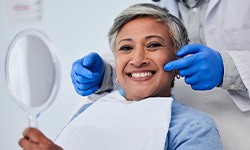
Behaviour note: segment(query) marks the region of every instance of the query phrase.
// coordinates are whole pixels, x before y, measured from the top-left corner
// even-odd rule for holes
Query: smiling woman
[[[171,95],[175,73],[174,71],[166,72],[163,69],[164,64],[175,59],[175,53],[183,46],[188,43],[187,33],[181,22],[173,16],[166,10],[151,4],[137,4],[129,7],[119,14],[109,32],[109,38],[110,46],[115,57],[116,72],[118,80],[123,90],[113,92],[99,99],[95,103],[84,105],[63,129],[56,140],[56,143],[66,149],[131,149],[135,150],[154,149],[173,149],[212,150],[222,149],[219,133],[213,120],[206,114],[183,105],[177,102]],[[32,138],[39,139],[37,136],[41,136],[37,130],[30,129],[30,133],[26,131],[25,137],[31,139],[25,145],[19,144],[24,147],[31,143],[39,145],[40,141],[32,142]],[[90,57],[100,57],[95,53],[90,53]],[[75,75],[77,82],[77,76],[81,76],[81,74]]]
[[[165,72],[162,68],[166,63],[175,59],[174,47],[171,41],[171,38],[168,29],[163,22],[157,22],[152,18],[138,18],[129,22],[122,27],[117,36],[115,47],[116,68],[116,72],[118,80],[125,92],[125,98],[128,100],[140,100],[144,98],[152,96],[165,97],[169,97],[171,94],[171,84],[173,80],[174,76],[174,72]]]

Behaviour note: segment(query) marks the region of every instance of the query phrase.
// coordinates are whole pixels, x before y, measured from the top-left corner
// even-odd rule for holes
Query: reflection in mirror
[[[12,96],[16,103],[23,109],[28,113],[30,125],[32,127],[37,127],[37,118],[41,112],[45,109],[50,106],[57,92],[59,84],[59,66],[57,57],[55,53],[55,49],[51,42],[45,34],[40,31],[33,29],[29,29],[18,33],[12,41],[8,49],[5,66],[5,71],[7,85]]]

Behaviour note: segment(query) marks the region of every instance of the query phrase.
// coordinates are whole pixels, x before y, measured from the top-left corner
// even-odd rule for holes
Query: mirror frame
[[[25,111],[31,115],[36,115],[36,117],[39,116],[40,113],[50,105],[51,105],[55,98],[58,92],[59,87],[60,83],[60,70],[59,61],[57,55],[55,46],[53,44],[47,35],[41,31],[36,29],[25,29],[16,34],[16,35],[12,40],[7,50],[7,54],[5,60],[5,78],[8,89],[10,93],[10,94],[16,103]],[[54,65],[55,73],[55,78],[53,86],[50,94],[46,101],[46,102],[39,106],[33,107],[24,105],[21,101],[21,99],[17,96],[12,87],[10,82],[9,69],[9,64],[11,53],[14,47],[18,40],[26,36],[32,36],[40,39],[48,48],[51,55],[52,61]]]

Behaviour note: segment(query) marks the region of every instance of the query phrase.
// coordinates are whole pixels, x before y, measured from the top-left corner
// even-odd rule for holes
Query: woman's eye
[[[119,51],[128,51],[134,49],[130,46],[127,45],[120,47]]]
[[[162,44],[158,43],[151,43],[149,44],[148,44],[147,48],[157,48],[162,46]]]

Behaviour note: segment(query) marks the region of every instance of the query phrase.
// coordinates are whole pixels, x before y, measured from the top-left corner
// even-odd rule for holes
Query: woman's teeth
[[[132,73],[131,76],[135,78],[140,78],[147,77],[152,75],[152,72],[143,72],[139,73]]]

